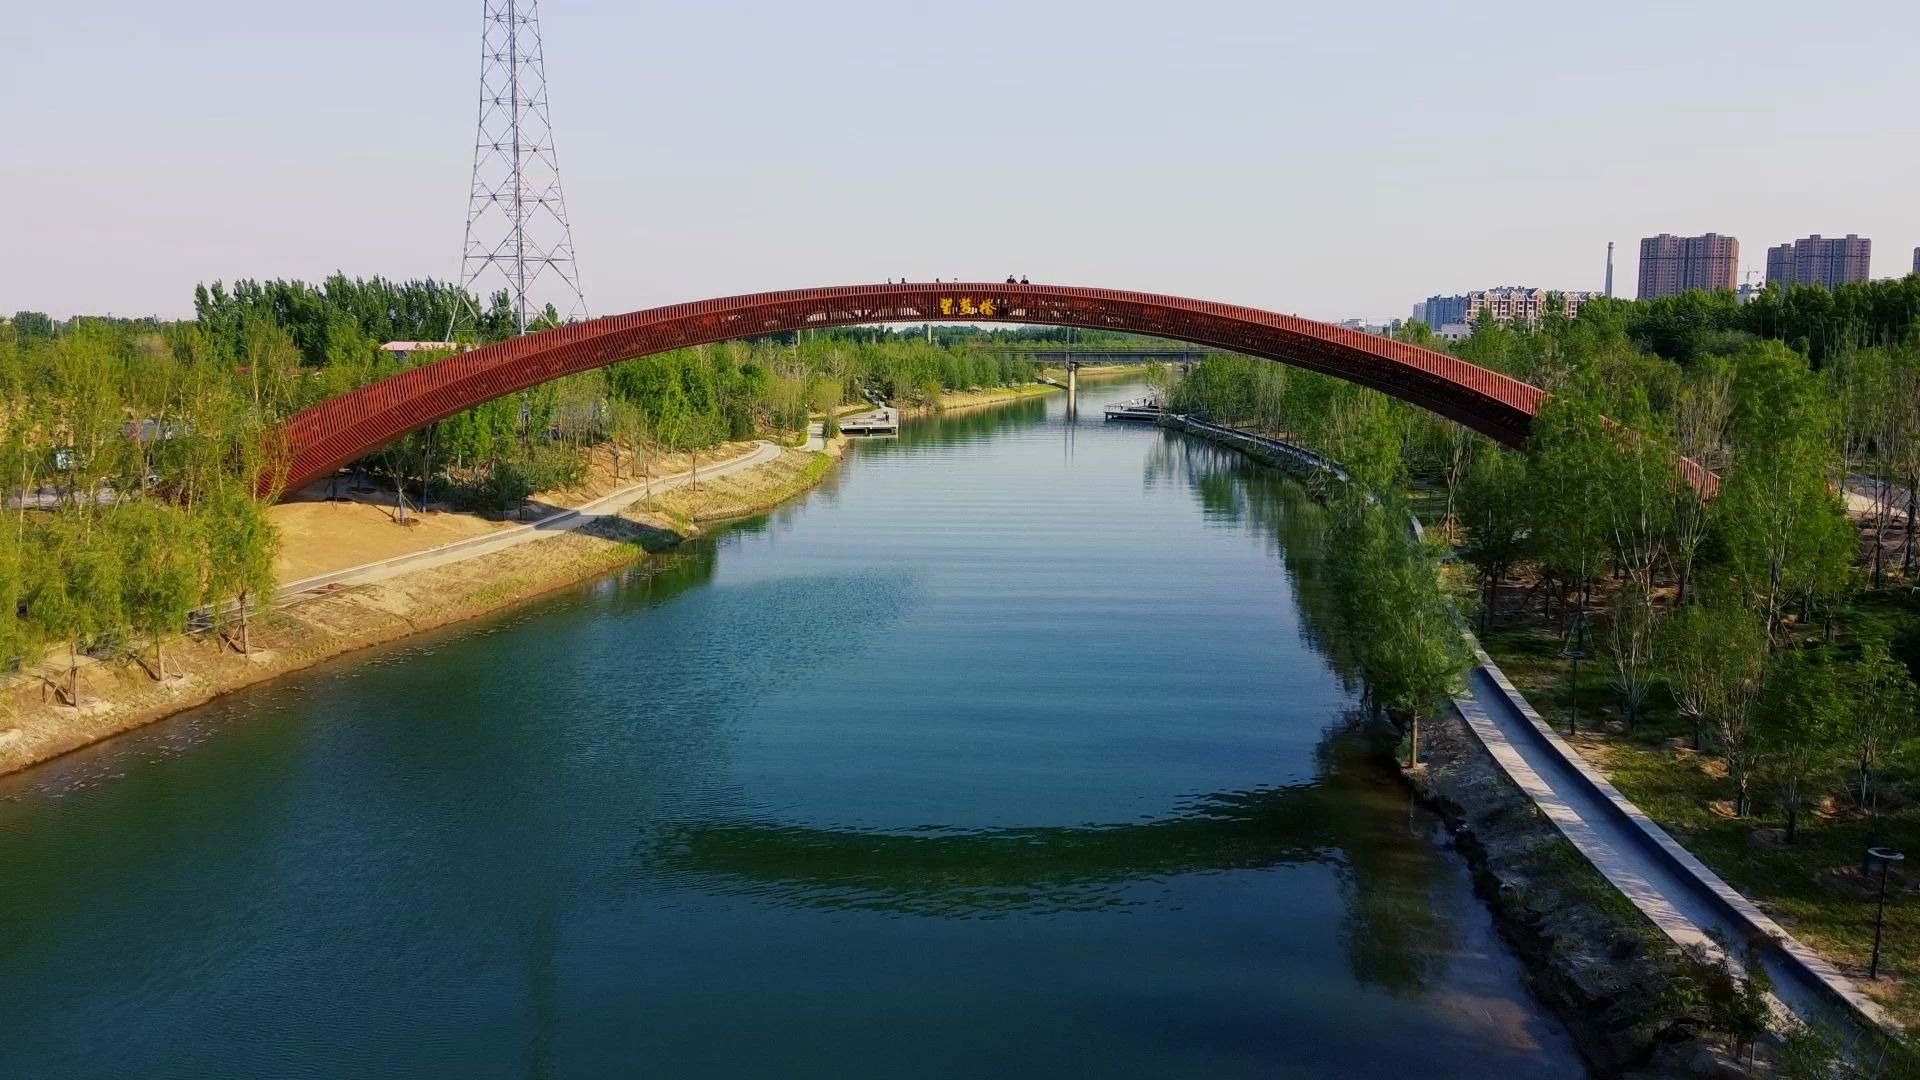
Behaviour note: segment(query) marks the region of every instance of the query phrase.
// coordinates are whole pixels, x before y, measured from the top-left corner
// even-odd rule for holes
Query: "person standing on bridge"
[[[1018,283],[1018,284],[1025,285],[1030,284],[1030,283],[1025,275],[1022,275]]]

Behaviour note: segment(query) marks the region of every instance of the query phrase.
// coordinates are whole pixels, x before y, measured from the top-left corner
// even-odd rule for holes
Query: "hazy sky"
[[[908,278],[1005,277],[1171,292],[1329,318],[1402,316],[1423,295],[1505,284],[1600,288],[1606,241],[1618,241],[1616,291],[1631,296],[1640,235],[1718,231],[1741,239],[1743,267],[1764,268],[1764,247],[1812,232],[1871,236],[1876,277],[1906,273],[1920,232],[1920,4],[1911,0],[1585,3],[1159,0],[749,3],[549,0],[541,4],[555,130],[588,300],[595,314],[762,289]],[[328,274],[451,277],[457,272],[477,106],[479,0],[59,0],[7,5],[0,99],[9,105],[0,156],[0,311],[185,315],[201,280]]]

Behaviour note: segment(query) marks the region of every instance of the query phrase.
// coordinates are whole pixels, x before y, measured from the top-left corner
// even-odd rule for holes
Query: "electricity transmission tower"
[[[486,304],[490,293],[504,288],[512,301],[517,332],[523,334],[545,306],[535,296],[548,297],[566,320],[588,318],[562,192],[551,124],[536,0],[483,0],[484,20],[478,124],[460,284]]]

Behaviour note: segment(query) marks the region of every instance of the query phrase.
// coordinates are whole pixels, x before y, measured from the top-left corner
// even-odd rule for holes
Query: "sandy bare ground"
[[[620,476],[615,476],[613,459],[604,446],[592,450],[588,482],[577,488],[541,493],[529,502],[527,518],[511,515],[497,519],[478,514],[453,512],[435,503],[424,512],[409,511],[405,527],[397,522],[392,489],[372,492],[350,492],[342,482],[343,501],[327,501],[325,480],[310,486],[269,510],[269,517],[279,531],[282,546],[276,562],[276,578],[285,583],[417,552],[526,523],[591,501],[643,480],[638,459],[631,453],[622,454]],[[688,472],[694,460],[690,454],[649,455],[644,476],[657,478]],[[699,455],[702,466],[735,458],[751,450],[756,443],[728,443]]]

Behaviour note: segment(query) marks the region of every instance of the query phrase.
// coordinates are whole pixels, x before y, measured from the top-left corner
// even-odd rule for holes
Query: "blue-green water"
[[[914,423],[898,441],[861,443],[823,487],[802,501],[652,568],[606,577],[511,614],[342,661],[247,692],[0,784],[0,1077],[1202,1076],[1565,1077],[1582,1072],[1564,1031],[1530,999],[1455,856],[1346,720],[1355,699],[1321,630],[1316,509],[1286,482],[1210,446],[1154,430],[1068,422],[1059,397]],[[1082,410],[1135,393],[1123,384],[1087,393]]]

